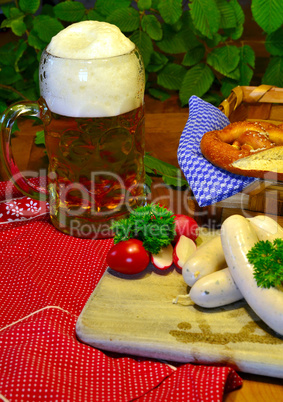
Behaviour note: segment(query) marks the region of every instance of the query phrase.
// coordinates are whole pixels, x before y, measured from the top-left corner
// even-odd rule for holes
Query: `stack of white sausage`
[[[196,304],[202,307],[211,308],[218,307],[238,301],[244,298],[257,315],[272,329],[279,334],[283,336],[283,289],[278,287],[264,288],[258,286],[253,274],[253,265],[248,262],[247,253],[259,240],[268,240],[272,241],[276,238],[283,238],[283,228],[273,219],[262,215],[247,219],[239,215],[232,215],[223,222],[221,229],[221,233],[199,247],[195,252],[186,262],[182,269],[184,281],[191,287],[188,297]]]

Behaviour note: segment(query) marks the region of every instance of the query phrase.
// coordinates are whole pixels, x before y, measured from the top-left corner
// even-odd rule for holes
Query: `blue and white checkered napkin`
[[[180,139],[177,155],[179,165],[183,172],[200,207],[207,206],[225,199],[241,191],[246,187],[257,179],[233,174],[217,167],[208,162],[203,156],[200,149],[200,142],[204,133],[209,131],[222,129],[230,123],[228,118],[220,110],[209,103],[204,101],[196,96],[192,96],[189,100],[189,117]]]

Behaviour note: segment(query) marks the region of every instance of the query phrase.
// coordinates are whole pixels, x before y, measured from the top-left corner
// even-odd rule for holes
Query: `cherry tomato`
[[[146,268],[149,263],[150,259],[149,254],[145,249],[141,240],[135,239],[130,239],[128,240],[119,242],[112,247],[109,251],[106,258],[107,263],[110,268],[118,272],[126,274],[134,274],[138,273],[142,271]]]

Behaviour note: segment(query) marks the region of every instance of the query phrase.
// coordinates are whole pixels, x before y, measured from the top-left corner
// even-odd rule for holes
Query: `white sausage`
[[[214,272],[202,278],[195,283],[190,290],[189,295],[190,299],[196,304],[202,307],[209,308],[213,308],[222,306],[241,300],[243,297],[240,291],[232,278],[228,268],[224,268],[224,269]]]
[[[232,215],[223,222],[221,230],[221,236],[223,248],[227,263],[231,274],[246,301],[258,316],[271,328],[279,334],[283,336],[283,291],[277,287],[265,288],[259,287],[256,282],[253,275],[253,265],[249,263],[246,255],[251,248],[258,242],[258,238],[254,230],[248,220],[242,216],[238,215]]]
[[[217,235],[199,247],[193,254],[186,262],[183,267],[182,272],[184,280],[189,286],[193,286],[194,283],[201,278],[211,273],[223,268],[227,265],[225,261],[224,253],[222,248],[221,239],[220,235]]]
[[[257,235],[259,239],[264,241],[268,240],[272,242],[273,242],[274,239],[279,238],[283,238],[283,229],[275,220],[268,216],[263,215],[259,215],[252,218],[248,218],[249,221],[255,230]]]

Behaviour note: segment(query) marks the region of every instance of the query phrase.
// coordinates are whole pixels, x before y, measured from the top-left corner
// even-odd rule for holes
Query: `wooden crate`
[[[193,196],[189,201],[189,207],[199,224],[211,227],[218,227],[226,217],[235,213],[243,215],[256,215],[260,213],[276,216],[283,216],[283,182],[277,182],[265,180],[259,180],[249,186],[243,191],[227,199],[204,208],[199,207]],[[243,121],[266,121],[275,124],[279,124],[283,122],[283,88],[280,88],[266,85],[262,85],[258,87],[239,86],[233,89],[229,97],[220,104],[219,109],[229,118],[230,122]]]

